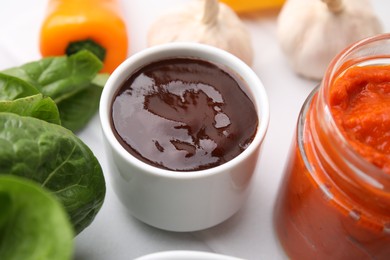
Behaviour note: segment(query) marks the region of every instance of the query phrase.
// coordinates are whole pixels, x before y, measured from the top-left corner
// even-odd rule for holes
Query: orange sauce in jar
[[[390,35],[383,35],[359,42],[342,52],[332,63],[320,86],[307,99],[298,120],[297,133],[285,171],[285,175],[276,204],[274,220],[276,231],[282,246],[291,259],[389,259],[390,255],[390,66],[372,63],[368,64],[363,61],[374,60],[378,57],[359,57],[366,50],[390,38]],[[386,41],[383,55],[390,58],[390,44]]]
[[[340,130],[354,149],[358,153],[370,162],[390,174],[390,65],[374,65],[376,66],[354,67],[349,69],[340,77],[335,82],[331,90],[331,97],[330,102],[333,116]]]

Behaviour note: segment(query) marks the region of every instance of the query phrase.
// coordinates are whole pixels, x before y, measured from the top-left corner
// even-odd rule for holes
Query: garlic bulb
[[[370,0],[288,0],[283,7],[278,18],[278,39],[282,50],[285,54],[295,72],[302,76],[316,80],[321,79],[328,65],[335,55],[351,44],[366,37],[374,35],[382,32],[382,26],[371,5]]]
[[[252,65],[253,59],[253,52],[250,34],[247,30],[244,24],[237,15],[231,8],[217,0],[201,0],[193,1],[178,9],[172,10],[161,17],[154,22],[151,27],[148,34],[148,45],[150,46],[169,42],[180,41],[184,41],[197,42],[214,46],[225,50],[231,53],[241,59],[249,65]]]

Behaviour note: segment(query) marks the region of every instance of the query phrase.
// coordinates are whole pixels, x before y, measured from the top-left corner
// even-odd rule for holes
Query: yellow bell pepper
[[[267,9],[275,8],[279,8],[284,4],[285,0],[219,0],[222,2],[226,4],[232,8],[232,9],[238,13],[243,13],[250,12]]]

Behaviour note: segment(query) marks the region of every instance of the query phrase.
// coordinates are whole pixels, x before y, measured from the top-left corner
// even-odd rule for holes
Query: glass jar
[[[295,138],[285,170],[275,207],[274,216],[275,229],[281,244],[288,256],[293,259],[390,259],[390,93],[390,80],[384,79],[386,77],[390,78],[390,66],[388,72],[374,74],[375,84],[381,84],[381,98],[370,104],[365,104],[365,99],[361,99],[362,106],[369,110],[371,106],[382,106],[382,113],[366,116],[363,109],[358,117],[362,117],[362,124],[373,124],[358,127],[368,127],[373,134],[380,126],[383,132],[379,134],[382,142],[384,167],[375,166],[373,162],[358,151],[346,133],[352,129],[344,129],[350,122],[336,120],[332,108],[334,99],[345,99],[349,102],[359,94],[354,91],[335,93],[340,96],[331,96],[332,88],[340,78],[345,77],[348,70],[358,67],[363,70],[377,65],[385,67],[390,64],[390,33],[366,39],[352,45],[340,53],[330,64],[320,85],[309,95],[302,108],[298,120]],[[354,80],[358,79],[359,88],[368,82],[363,75],[358,73]],[[347,106],[345,113],[350,113]],[[381,124],[375,126],[377,120]],[[366,155],[371,153],[366,151]]]

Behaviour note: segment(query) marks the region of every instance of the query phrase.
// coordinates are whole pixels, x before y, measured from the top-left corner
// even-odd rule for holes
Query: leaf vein
[[[67,163],[74,152],[76,148],[76,146],[73,146],[72,150],[69,154],[67,158],[56,167],[48,176],[44,181],[41,186],[43,187],[47,186],[46,185],[59,169],[66,163]]]

